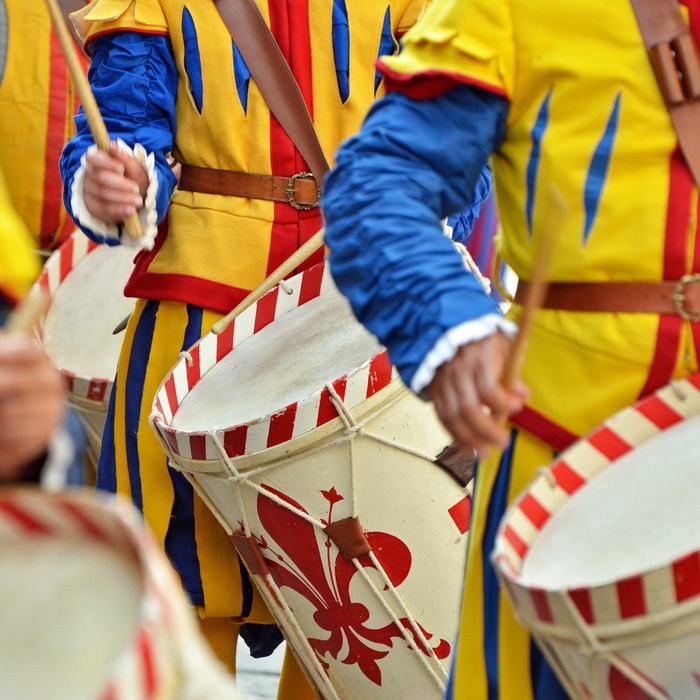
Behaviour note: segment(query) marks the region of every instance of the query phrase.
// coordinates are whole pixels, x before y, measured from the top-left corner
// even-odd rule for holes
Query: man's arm
[[[100,242],[115,243],[119,242],[119,224],[136,210],[142,209],[142,215],[153,236],[156,223],[165,216],[175,181],[166,156],[172,151],[175,126],[175,98],[177,86],[177,74],[168,38],[160,35],[120,32],[97,37],[90,45],[92,60],[89,73],[90,82],[108,132],[113,140],[120,139],[125,146],[114,146],[109,155],[87,150],[95,144],[82,109],[76,117],[76,135],[65,147],[59,164],[64,184],[64,202],[71,216],[90,237]]]
[[[467,207],[489,157],[503,139],[508,103],[504,98],[471,86],[459,85],[437,97],[421,101],[392,92],[374,106],[359,134],[344,144],[337,155],[336,166],[327,179],[323,202],[330,266],[339,289],[348,297],[356,316],[387,347],[405,382],[419,392],[425,385],[443,421],[457,439],[483,450],[487,444],[503,444],[507,437],[498,420],[484,412],[484,406],[495,415],[506,415],[518,409],[524,394],[505,391],[499,382],[509,341],[498,331],[514,330],[501,316],[497,305],[465,269],[461,259],[441,231],[440,220]],[[422,386],[414,381],[421,372],[424,378]],[[427,359],[434,365],[424,368]],[[456,393],[447,389],[458,385]]]

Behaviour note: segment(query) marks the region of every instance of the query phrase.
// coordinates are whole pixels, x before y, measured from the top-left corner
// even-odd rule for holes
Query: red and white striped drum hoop
[[[87,432],[92,460],[96,461],[100,448],[110,395],[116,371],[123,335],[113,335],[112,331],[133,310],[134,300],[124,296],[123,290],[133,268],[134,250],[121,246],[100,245],[91,241],[80,231],[75,231],[47,260],[32,293],[43,292],[49,300],[48,308],[39,325],[38,334],[46,352],[63,377],[68,397]]]
[[[492,558],[520,621],[534,634],[572,698],[604,700],[686,699],[700,696],[700,483],[697,466],[700,447],[700,374],[673,383],[617,414],[584,439],[578,441],[542,472],[509,509],[501,524]]]
[[[355,320],[346,301],[335,288],[326,265],[320,263],[277,287],[237,317],[222,335],[208,334],[174,367],[157,393],[151,420],[174,467],[186,475],[228,532],[284,633],[313,682],[327,699],[437,700],[443,695],[459,613],[471,491],[432,462],[450,441],[431,405],[416,398],[402,385],[384,350]]]
[[[0,591],[3,603],[3,624],[0,630],[0,697],[15,700],[181,700],[236,699],[235,683],[202,639],[191,607],[173,569],[130,503],[96,495],[85,488],[53,495],[35,488],[8,488],[0,491]]]

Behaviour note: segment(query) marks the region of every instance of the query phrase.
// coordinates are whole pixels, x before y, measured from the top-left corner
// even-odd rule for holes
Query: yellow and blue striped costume
[[[166,153],[189,165],[288,177],[308,169],[293,144],[271,114],[212,2],[199,0],[96,0],[82,15],[92,56],[91,79],[110,134],[121,137],[130,145],[138,141],[155,154],[159,180],[158,209],[167,219],[152,251],[140,253],[126,293],[140,298],[126,331],[98,469],[98,487],[130,494],[165,548],[222,656],[231,656],[235,637],[228,623],[268,623],[273,620],[252,587],[225,533],[182,476],[171,470],[147,419],[156,390],[181,353],[208,331],[215,320],[235,306],[273,270],[321,227],[320,210],[297,211],[288,204],[175,190],[171,201]],[[364,0],[295,0],[291,2],[258,2],[302,90],[322,145],[329,157],[341,141],[357,129],[381,85],[375,62],[379,55],[396,50],[396,38],[421,15],[424,0],[391,0],[379,4]],[[68,190],[80,158],[91,141],[83,115],[79,116],[79,134],[64,151],[62,167]],[[307,697],[292,679],[290,697]],[[265,633],[258,642],[265,647]]]

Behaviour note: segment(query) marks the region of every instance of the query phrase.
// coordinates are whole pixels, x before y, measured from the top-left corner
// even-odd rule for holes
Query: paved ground
[[[260,659],[255,659],[249,656],[247,647],[243,642],[239,647],[237,659],[237,674],[238,688],[245,696],[245,700],[275,700],[284,651],[284,645],[280,645],[271,656]]]

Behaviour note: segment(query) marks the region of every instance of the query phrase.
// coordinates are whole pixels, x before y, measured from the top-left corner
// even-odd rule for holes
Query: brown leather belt
[[[676,315],[691,321],[700,321],[700,274],[685,275],[679,281],[640,282],[549,283],[542,308],[584,312],[649,313],[664,315]],[[519,281],[514,299],[516,303],[522,304],[529,286],[526,281]]]
[[[290,177],[284,177],[206,168],[183,164],[177,189],[189,191],[228,196],[232,196],[290,203],[295,209],[308,210],[319,206],[320,190],[314,175],[306,172],[296,174]]]

